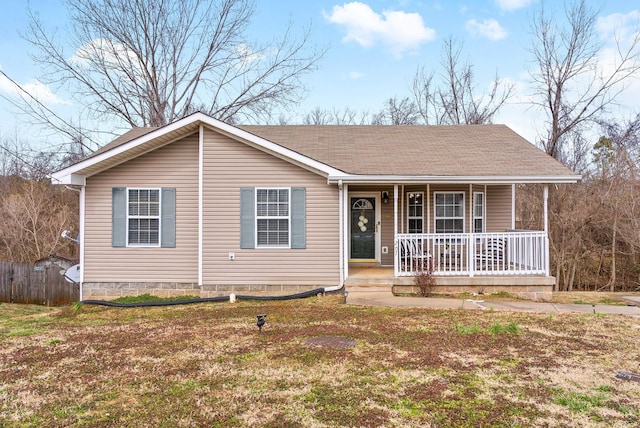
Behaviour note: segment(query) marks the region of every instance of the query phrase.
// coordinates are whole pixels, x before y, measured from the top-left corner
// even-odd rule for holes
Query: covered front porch
[[[516,230],[515,203],[515,184],[499,183],[478,184],[440,183],[411,184],[386,186],[342,185],[342,219],[343,255],[342,262],[344,281],[348,291],[366,287],[370,290],[392,290],[400,293],[413,291],[413,280],[416,273],[427,272],[437,278],[436,292],[454,293],[463,291],[478,292],[483,290],[489,292],[505,291],[518,294],[545,293],[551,291],[555,279],[549,275],[549,251],[547,219],[548,187],[543,185],[541,199],[544,206],[544,231]]]

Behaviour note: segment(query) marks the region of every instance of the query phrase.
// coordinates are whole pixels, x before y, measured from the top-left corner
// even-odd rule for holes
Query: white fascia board
[[[84,175],[76,174],[70,173],[72,174],[65,174],[63,175],[59,173],[55,173],[50,176],[53,185],[54,184],[71,185],[75,185],[84,186],[86,183],[86,178]]]
[[[203,123],[230,136],[244,140],[275,153],[328,175],[339,175],[344,173],[323,163],[319,162],[245,131],[215,119],[203,113],[198,112],[170,124],[157,129],[137,138],[105,152],[85,160],[52,174],[52,178],[64,184],[71,184],[65,182],[66,177],[84,169],[93,166],[165,134],[178,130],[182,127],[197,122]]]
[[[347,184],[369,183],[370,184],[412,184],[435,183],[460,184],[510,184],[543,183],[568,184],[575,183],[581,179],[581,175],[555,176],[401,176],[355,175],[330,175],[327,182],[334,185],[340,181]]]

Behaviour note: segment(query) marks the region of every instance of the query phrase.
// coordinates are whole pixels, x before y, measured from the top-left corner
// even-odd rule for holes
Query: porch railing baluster
[[[434,275],[466,275],[470,276],[491,275],[548,275],[548,260],[546,234],[540,231],[511,231],[502,233],[444,234],[398,234],[394,245],[396,276],[413,276],[425,260],[431,260]]]

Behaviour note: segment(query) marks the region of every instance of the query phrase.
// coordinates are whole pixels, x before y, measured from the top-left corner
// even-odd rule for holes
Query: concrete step
[[[351,285],[347,284],[345,289],[349,292],[391,292],[392,288],[391,284],[382,285],[378,284],[363,284]]]
[[[394,282],[394,278],[374,277],[350,277],[346,279],[346,285],[374,285],[385,286],[383,285],[391,286]]]

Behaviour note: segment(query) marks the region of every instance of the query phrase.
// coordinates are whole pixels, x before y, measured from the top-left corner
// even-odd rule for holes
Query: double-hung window
[[[482,192],[474,192],[473,197],[473,223],[474,233],[484,233],[484,210],[485,212],[484,193]]]
[[[160,242],[160,189],[141,189],[129,188],[127,192],[127,231],[128,245],[133,246],[159,246]]]
[[[168,187],[158,188],[137,188],[113,187],[112,192],[112,247],[153,247],[176,248],[176,189]]]
[[[256,225],[257,247],[290,247],[290,200],[288,188],[257,188],[255,192],[256,196]]]
[[[407,194],[407,200],[408,206],[407,213],[408,225],[407,229],[408,233],[424,233],[424,192],[413,192]]]
[[[435,204],[435,233],[464,233],[464,192],[434,192]]]
[[[240,189],[240,248],[245,249],[268,248],[281,248],[306,249],[306,189],[302,187],[280,188],[261,188],[247,187]]]

